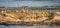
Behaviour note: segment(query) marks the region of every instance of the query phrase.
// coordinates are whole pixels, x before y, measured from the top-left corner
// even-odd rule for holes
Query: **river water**
[[[11,25],[8,26],[4,25],[0,25],[0,28],[60,28],[60,26],[23,26]]]
[[[20,1],[16,0],[18,1],[10,0],[0,0],[0,6],[11,7],[19,7],[24,6],[35,7],[39,7],[50,6],[48,7],[53,6],[60,6],[60,1],[54,0],[56,1]]]

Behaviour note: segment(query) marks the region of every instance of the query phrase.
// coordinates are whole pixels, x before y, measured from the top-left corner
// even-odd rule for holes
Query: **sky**
[[[35,7],[39,7],[50,6],[60,6],[60,1],[59,0],[55,0],[51,1],[50,0],[46,1],[34,1],[30,0],[32,1],[27,1],[15,0],[0,0],[0,6],[11,7],[19,7],[24,6]]]

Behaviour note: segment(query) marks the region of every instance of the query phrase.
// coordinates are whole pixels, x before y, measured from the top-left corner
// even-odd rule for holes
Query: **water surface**
[[[60,1],[19,1],[7,0],[0,0],[0,6],[11,7],[19,7],[24,6],[35,7],[39,7],[50,6],[60,6]]]
[[[0,28],[60,28],[60,26],[18,26],[14,25],[16,26],[12,25],[7,26],[3,25],[0,25]]]

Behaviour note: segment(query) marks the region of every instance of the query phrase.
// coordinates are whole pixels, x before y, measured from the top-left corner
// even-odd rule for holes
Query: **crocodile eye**
[[[3,16],[6,16],[4,13]]]

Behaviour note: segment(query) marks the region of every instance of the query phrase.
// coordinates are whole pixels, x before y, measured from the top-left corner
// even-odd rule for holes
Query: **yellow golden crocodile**
[[[21,18],[26,17],[27,20],[27,18],[34,19],[40,18],[41,20],[41,17],[44,21],[49,15],[50,17],[50,13],[49,12],[45,12],[33,13],[33,15],[31,11],[27,13],[26,12],[22,13],[24,12],[17,14],[19,13],[12,13],[14,12],[10,13],[3,13],[7,16],[9,16],[13,18]],[[35,12],[34,10],[33,12]],[[22,11],[22,10],[21,9],[21,11]],[[29,13],[31,14],[28,14]]]

